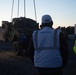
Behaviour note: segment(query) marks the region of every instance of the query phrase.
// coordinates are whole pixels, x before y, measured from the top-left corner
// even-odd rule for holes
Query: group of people
[[[65,66],[67,62],[68,58],[68,48],[67,39],[61,31],[62,30],[54,29],[53,26],[53,21],[51,16],[49,15],[43,15],[42,18],[41,23],[41,27],[40,25],[41,29],[39,30],[35,30],[32,35],[31,42],[30,40],[29,49],[28,47],[30,57],[34,65],[38,71],[40,75],[63,75],[63,69]]]

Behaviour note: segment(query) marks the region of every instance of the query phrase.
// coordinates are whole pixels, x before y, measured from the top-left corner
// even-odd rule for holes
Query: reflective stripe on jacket
[[[34,56],[34,63],[36,67],[47,67],[52,68],[61,67],[62,65],[62,58],[60,52],[59,48],[60,49],[59,35],[60,31],[55,30],[49,27],[46,27],[42,29],[37,31],[34,31],[33,35],[33,39],[35,51]]]

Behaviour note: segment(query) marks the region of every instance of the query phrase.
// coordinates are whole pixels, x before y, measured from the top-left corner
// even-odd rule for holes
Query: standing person
[[[76,56],[76,34],[75,36],[75,42],[73,48],[74,53]]]
[[[28,37],[23,33],[22,33],[19,39],[19,45],[20,49],[19,53],[20,51],[19,55],[24,55],[22,54],[28,55],[28,53],[27,49],[29,44],[29,39],[30,41],[29,37]],[[24,53],[24,51],[25,51],[25,52]]]
[[[42,24],[41,28],[43,29],[35,31],[34,31],[32,40],[31,41],[29,47],[29,54],[32,60],[34,60],[34,65],[37,69],[39,71],[40,75],[63,75],[62,72],[62,71],[66,64],[68,59],[68,48],[66,39],[63,34],[63,33],[58,30],[55,30],[53,27],[52,29],[53,21],[50,15],[45,15],[43,16],[42,17]]]

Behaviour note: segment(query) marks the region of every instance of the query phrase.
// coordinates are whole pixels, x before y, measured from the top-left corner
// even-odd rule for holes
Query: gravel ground
[[[33,65],[29,62],[25,61],[27,60],[22,60],[15,58],[17,59],[13,58],[9,58],[11,59],[1,59],[0,64],[0,75],[38,75],[36,70]]]
[[[16,56],[12,49],[12,44],[10,43],[5,43],[2,41],[0,41],[0,75],[38,75],[38,73],[34,66],[33,65],[29,57],[25,56]]]

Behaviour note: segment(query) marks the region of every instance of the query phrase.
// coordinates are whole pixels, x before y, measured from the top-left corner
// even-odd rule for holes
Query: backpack
[[[28,37],[25,35],[21,35],[19,39],[19,40],[21,43],[26,42],[28,41]]]

